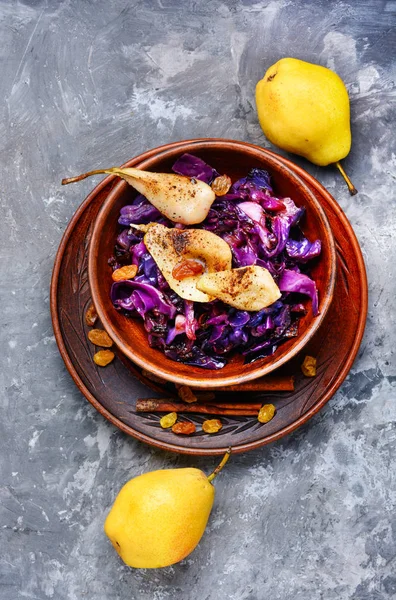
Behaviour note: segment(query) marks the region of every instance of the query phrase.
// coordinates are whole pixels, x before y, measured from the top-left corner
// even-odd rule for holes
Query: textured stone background
[[[0,599],[110,600],[117,599],[245,600],[387,600],[396,597],[396,530],[395,283],[395,89],[396,2],[392,1],[214,0],[8,1],[0,1],[1,64],[0,153],[1,384]],[[296,158],[333,193],[351,220],[363,248],[370,285],[369,319],[362,347],[348,380],[326,408],[306,426],[281,442],[246,455],[235,456],[217,484],[217,498],[208,530],[197,550],[182,564],[158,571],[135,571],[123,566],[102,532],[104,517],[121,484],[145,470],[190,465],[211,469],[215,461],[166,454],[133,441],[110,425],[80,395],[64,367],[55,344],[49,314],[49,282],[55,253],[66,224],[95,181],[61,189],[60,178],[110,163],[118,163],[159,144],[191,137],[220,136],[269,145],[258,126],[253,99],[254,85],[271,63],[288,54],[335,68],[347,83],[352,103],[353,149],[345,164],[360,193],[352,199],[334,168],[320,169]]]

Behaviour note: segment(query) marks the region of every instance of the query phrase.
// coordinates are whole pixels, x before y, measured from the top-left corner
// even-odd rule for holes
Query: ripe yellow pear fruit
[[[228,460],[231,450],[229,449],[221,462],[211,475],[207,476],[200,470],[195,468],[185,468],[153,471],[139,476],[129,481],[120,491],[106,519],[104,527],[105,532],[123,561],[129,566],[137,568],[157,568],[169,566],[180,561],[191,553],[198,544],[205,530],[215,497],[215,489],[211,482]]]
[[[256,87],[256,103],[260,124],[267,138],[274,144],[287,151],[303,156],[316,165],[324,166],[335,163],[346,181],[351,194],[357,193],[339,162],[348,155],[351,147],[350,108],[348,93],[342,80],[336,73],[325,67],[293,58],[283,58],[269,68]]]

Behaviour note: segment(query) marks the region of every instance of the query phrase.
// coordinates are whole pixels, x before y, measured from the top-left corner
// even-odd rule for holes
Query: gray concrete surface
[[[396,502],[395,301],[394,265],[396,261],[395,228],[395,1],[212,0],[12,1],[0,1],[1,76],[0,131],[1,373],[0,599],[109,600],[228,600],[388,600],[396,597]],[[210,469],[216,460],[193,459],[159,452],[130,439],[105,421],[77,391],[58,354],[49,316],[49,283],[55,252],[69,219],[94,182],[61,189],[60,178],[101,165],[116,164],[159,144],[191,137],[218,136],[241,139],[270,147],[258,125],[253,98],[254,85],[271,63],[288,54],[335,68],[348,85],[352,106],[353,150],[344,164],[360,192],[352,199],[334,169],[319,168],[295,158],[334,194],[352,222],[365,254],[370,285],[369,317],[363,345],[347,382],[322,412],[301,430],[270,447],[234,458],[217,484],[217,497],[208,530],[197,550],[184,563],[162,570],[131,570],[122,564],[103,534],[103,521],[116,492],[127,479],[146,470],[189,465]]]

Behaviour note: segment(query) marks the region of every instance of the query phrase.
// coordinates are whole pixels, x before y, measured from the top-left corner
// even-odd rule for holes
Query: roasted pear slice
[[[196,283],[202,276],[202,272],[210,274],[231,269],[232,255],[229,245],[220,237],[208,231],[201,229],[184,229],[168,228],[160,224],[151,225],[144,237],[144,243],[172,290],[184,299],[199,302],[207,302],[213,300],[213,296],[207,294],[197,289]],[[185,263],[187,273],[189,268],[188,261],[194,261],[202,266],[202,269],[196,269],[197,274],[182,278],[178,278]]]
[[[251,311],[258,311],[272,304],[281,297],[281,293],[273,278],[267,269],[254,265],[218,272],[206,273],[200,277],[197,283],[198,290],[223,301],[223,302],[240,310]]]
[[[147,198],[149,202],[171,221],[188,225],[200,223],[205,219],[215,198],[215,193],[209,185],[197,179],[170,173],[155,173],[133,168],[125,168],[113,167],[108,169],[92,171],[75,177],[61,180],[63,185],[82,180],[89,176],[97,174],[114,174],[119,176]]]

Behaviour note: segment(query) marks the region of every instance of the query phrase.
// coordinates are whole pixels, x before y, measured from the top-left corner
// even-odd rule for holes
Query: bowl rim
[[[309,197],[314,204],[328,233],[328,242],[330,253],[330,276],[326,286],[321,313],[312,319],[304,333],[297,339],[295,344],[286,354],[265,365],[256,367],[246,372],[241,371],[238,375],[232,375],[210,379],[210,373],[202,369],[202,375],[198,378],[189,378],[167,370],[158,365],[149,364],[136,353],[133,348],[127,345],[109,321],[105,310],[101,303],[99,291],[100,283],[95,266],[96,259],[95,251],[105,218],[115,200],[128,184],[122,180],[113,187],[106,198],[94,222],[88,253],[88,277],[92,299],[103,327],[107,332],[121,352],[141,368],[148,370],[167,381],[196,388],[213,388],[234,385],[254,380],[267,374],[277,369],[297,355],[315,334],[323,322],[333,299],[336,275],[336,251],[334,237],[326,214],[315,195],[297,173],[290,167],[281,162],[276,153],[256,145],[245,142],[220,138],[205,138],[201,139],[185,140],[178,142],[182,147],[170,143],[151,150],[157,150],[157,154],[150,154],[144,153],[127,161],[122,167],[126,167],[133,161],[135,167],[144,169],[149,164],[160,158],[164,159],[174,154],[212,149],[221,145],[223,149],[243,151],[247,150],[258,158],[264,157],[281,168],[286,169]],[[115,180],[115,175],[110,178]]]

